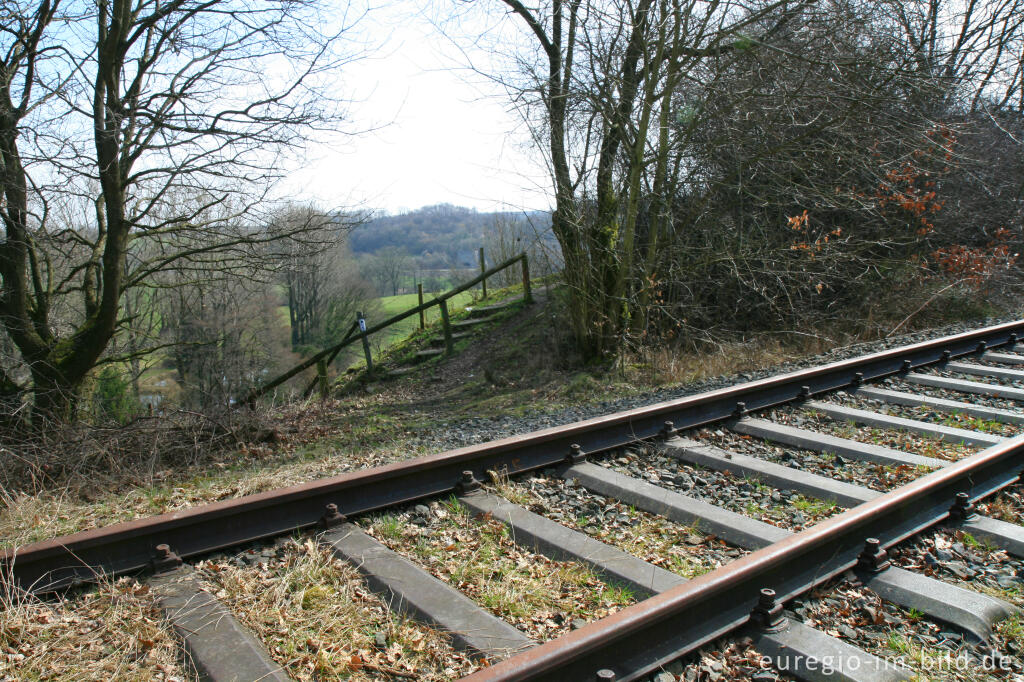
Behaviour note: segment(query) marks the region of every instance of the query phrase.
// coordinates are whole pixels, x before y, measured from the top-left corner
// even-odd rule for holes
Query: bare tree
[[[72,419],[78,390],[117,332],[136,314],[123,308],[124,292],[152,281],[162,271],[190,272],[200,279],[208,268],[253,272],[249,258],[262,253],[261,245],[282,235],[265,230],[252,214],[275,175],[275,153],[302,144],[305,131],[340,120],[342,112],[334,84],[324,78],[345,60],[338,50],[342,29],[322,15],[314,0],[283,3],[237,0],[101,0],[95,4],[53,0],[24,1],[6,7],[0,18],[0,190],[4,239],[0,243],[0,323],[15,345],[31,382],[26,386],[5,374],[0,380],[5,391],[32,391],[37,418]]]
[[[496,213],[490,227],[485,230],[485,251],[492,264],[504,262],[521,253],[527,253],[532,276],[542,276],[552,273],[551,263],[555,255],[552,251],[557,250],[557,244],[552,243],[549,238],[546,242],[544,232],[526,216],[509,213]],[[522,280],[516,271],[506,269],[494,277],[503,286],[509,286]]]
[[[938,255],[955,245],[975,250],[992,243],[1001,226],[1020,236],[1020,194],[1012,188],[1024,178],[1013,152],[1021,148],[1011,131],[1020,125],[978,92],[995,93],[996,80],[965,63],[989,64],[1000,57],[996,42],[956,41],[955,34],[935,35],[934,58],[957,68],[925,69],[920,44],[904,35],[899,22],[865,4],[837,3],[805,12],[793,30],[777,32],[769,50],[756,45],[732,52],[716,65],[714,89],[697,84],[676,91],[677,106],[698,103],[680,152],[684,170],[674,202],[676,227],[657,267],[670,318],[701,327],[741,320],[743,325],[758,328],[822,321],[849,324],[850,312],[883,303],[895,310],[927,288],[944,289],[947,283],[921,264],[943,265]],[[976,24],[946,21],[944,28],[976,36],[992,29],[977,4]],[[1003,154],[991,148],[1001,119]],[[1010,45],[1019,39],[1012,29],[999,39]],[[999,261],[998,244],[990,252]]]
[[[273,221],[275,228],[283,232],[294,230],[296,226],[303,225],[323,233],[322,244],[284,244],[280,255],[285,262],[282,272],[287,298],[292,348],[311,342],[314,329],[318,326],[319,314],[323,306],[326,283],[325,272],[330,266],[324,254],[329,247],[331,216],[313,206],[294,206],[285,208]]]
[[[943,108],[937,113],[946,114],[951,110],[1010,109],[1022,110],[1022,68],[1024,56],[1024,2],[1017,0],[954,2],[950,0],[885,1],[876,9],[881,9],[893,34],[899,37],[912,59],[912,68],[917,76],[942,83],[946,97],[934,102]]]
[[[586,357],[601,357],[615,349],[634,312],[629,294],[638,257],[638,221],[644,192],[667,198],[671,179],[668,157],[672,93],[706,64],[754,39],[765,41],[796,17],[802,2],[727,3],[684,0],[616,0],[600,3],[554,0],[532,8],[517,0],[503,2],[519,19],[539,50],[534,55],[518,54],[513,57],[527,68],[526,79],[504,81],[521,105],[551,168],[555,200],[552,222],[565,262],[564,275],[572,294],[570,317],[577,343]]]
[[[371,257],[365,260],[365,270],[375,285],[379,294],[385,296],[389,290],[391,296],[398,295],[403,280],[409,273],[411,265],[410,257],[399,247],[384,247],[375,252]]]
[[[286,243],[280,255],[283,261],[282,274],[287,293],[291,336],[293,349],[313,344],[328,345],[351,324],[357,311],[367,310],[374,296],[370,286],[362,278],[357,264],[348,247],[348,231],[364,221],[364,216],[329,214],[312,206],[293,206],[284,210],[274,221],[280,231],[291,233],[300,228],[315,230],[320,236],[312,243]]]
[[[485,251],[491,263],[501,263],[526,250],[531,241],[523,223],[514,216],[507,214],[496,214],[490,227],[485,230]],[[509,286],[515,282],[514,273],[507,270],[498,274],[495,278],[502,286]]]
[[[276,297],[268,284],[250,281],[224,273],[217,273],[208,281],[199,284],[185,273],[185,280],[167,291],[161,300],[160,315],[166,320],[162,330],[182,388],[186,404],[203,409],[223,408],[256,385],[266,375],[295,360],[288,348],[286,333],[278,322]]]

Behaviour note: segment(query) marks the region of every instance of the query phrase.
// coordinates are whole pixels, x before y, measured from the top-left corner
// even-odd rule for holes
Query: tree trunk
[[[8,433],[20,430],[25,425],[23,421],[18,415],[23,393],[20,387],[0,369],[0,429]]]
[[[46,367],[41,363],[34,366],[32,371],[33,393],[32,425],[34,430],[38,431],[51,424],[69,423],[74,420],[79,400],[79,395],[86,373],[73,376],[66,375],[57,370],[46,371],[37,368]]]

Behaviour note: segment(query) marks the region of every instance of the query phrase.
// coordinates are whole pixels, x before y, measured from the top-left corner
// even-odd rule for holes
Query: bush
[[[129,380],[119,371],[115,367],[108,365],[98,375],[92,399],[94,416],[101,421],[111,421],[124,425],[139,413],[139,405],[133,396]]]

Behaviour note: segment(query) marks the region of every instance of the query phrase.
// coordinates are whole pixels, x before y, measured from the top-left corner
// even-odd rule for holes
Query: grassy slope
[[[381,333],[381,338],[375,341],[382,345],[389,345],[405,338],[419,328],[419,316],[415,315],[398,323]],[[418,305],[418,294],[404,294],[377,299],[381,305],[383,315],[387,317],[393,316]],[[449,300],[449,310],[453,312],[458,309],[468,305],[472,302],[475,295],[475,291],[466,291]],[[433,307],[425,312],[427,325],[432,324],[441,318],[438,307]],[[424,293],[424,301],[428,302],[433,299],[433,295]]]
[[[379,355],[392,345],[400,342],[419,329],[419,316],[415,315],[391,326],[370,338],[375,357]],[[403,295],[381,297],[377,299],[379,313],[375,316],[368,316],[368,324],[373,325],[418,305],[418,294],[401,294]],[[338,365],[344,367],[349,364],[359,365],[363,362],[361,347],[357,344],[344,350]],[[471,290],[460,294],[449,300],[449,310],[453,313],[472,303],[479,290]],[[427,326],[436,323],[440,318],[439,309],[435,307],[425,312]],[[277,313],[280,317],[282,325],[287,328],[289,324],[288,305],[277,307]],[[434,298],[434,294],[424,293],[424,299],[427,303]]]

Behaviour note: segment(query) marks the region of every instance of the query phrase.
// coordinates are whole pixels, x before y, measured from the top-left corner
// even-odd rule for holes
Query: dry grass
[[[225,496],[220,489],[190,496],[184,488],[205,478],[229,479],[212,487],[221,488],[230,485],[231,472],[258,467],[270,450],[268,442],[280,439],[279,426],[270,427],[270,415],[239,410],[215,417],[182,412],[164,417],[141,418],[124,427],[109,428],[80,424],[26,436],[7,432],[0,435],[0,546],[7,547],[145,515],[154,514]],[[260,480],[246,482],[247,490],[261,489]]]
[[[993,498],[989,498],[977,504],[979,513],[1011,523],[1019,524],[1024,517],[1024,486],[1016,484],[1005,489]]]
[[[0,548],[18,546],[52,537],[146,516],[164,513],[218,500],[228,499],[411,458],[424,454],[423,449],[409,444],[386,428],[379,429],[377,442],[367,445],[367,430],[351,429],[344,437],[310,446],[309,441],[323,436],[323,427],[316,424],[305,429],[298,425],[285,427],[302,406],[292,406],[288,419],[281,418],[275,454],[266,444],[244,444],[233,462],[218,461],[184,470],[172,468],[153,472],[147,481],[131,486],[123,484],[107,486],[86,480],[32,494],[6,490],[0,485]],[[341,410],[336,401],[310,406],[305,418],[318,423],[322,411]]]
[[[449,361],[397,381],[378,384],[343,399],[305,401],[252,413],[241,411],[210,417],[182,413],[171,419],[143,419],[122,429],[83,427],[53,434],[35,443],[14,442],[0,433],[0,547],[8,547],[126,520],[410,458],[431,451],[422,438],[446,422],[486,416],[540,414],[572,405],[593,404],[653,387],[768,366],[825,350],[834,344],[823,335],[803,334],[763,335],[744,342],[707,342],[700,353],[657,345],[623,361],[623,372],[591,374],[560,365],[551,337],[550,304],[526,308],[496,334],[487,336]],[[855,334],[833,334],[841,344],[862,338]],[[543,361],[544,369],[533,372],[532,363]]]
[[[26,595],[14,589],[9,581],[0,582],[0,682],[31,680],[54,680],[183,681],[191,678],[191,670],[180,661],[178,642],[164,620],[148,587],[127,577],[113,581],[106,580],[82,594],[53,601],[45,601]]]
[[[504,524],[489,518],[474,520],[462,505],[455,501],[442,505],[434,503],[432,524],[424,528],[406,522],[406,516],[380,515],[366,519],[367,532],[392,549],[411,558],[437,577],[448,583],[495,615],[511,623],[538,641],[553,638],[569,630],[575,620],[595,620],[608,615],[631,603],[633,599],[630,591],[606,584],[585,566],[572,562],[557,561],[526,551],[516,544]]]
[[[296,680],[346,679],[355,681],[388,679],[451,680],[468,674],[478,667],[469,657],[452,649],[445,635],[390,613],[384,603],[368,589],[356,570],[311,539],[286,543],[276,558],[264,564],[243,567],[225,560],[203,562],[197,566],[215,587],[215,593],[264,644],[272,656]],[[379,648],[374,645],[377,632],[387,637],[387,647]]]
[[[5,464],[0,470],[0,489],[15,493],[35,494],[46,491],[68,489],[85,493],[95,489],[137,485],[150,481],[156,473],[169,469],[186,470],[196,466],[232,459],[278,437],[267,411],[230,410],[223,413],[206,415],[187,411],[176,411],[164,416],[140,417],[123,426],[93,425],[85,422],[24,433],[6,429],[0,436],[0,453]]]
[[[1024,618],[1019,614],[1015,614],[997,623],[995,629],[995,633],[1004,641],[1012,641],[1016,643],[1018,650],[1024,649]],[[1022,601],[1018,599],[1014,602],[1020,607]]]
[[[837,343],[827,337],[810,334],[794,334],[785,341],[778,336],[764,336],[742,341],[724,341],[709,343],[699,351],[683,351],[662,344],[658,344],[626,356],[621,362],[628,380],[647,385],[684,384],[719,376],[752,371],[826,352],[836,347]]]

